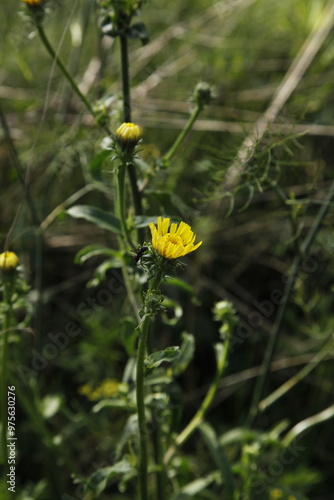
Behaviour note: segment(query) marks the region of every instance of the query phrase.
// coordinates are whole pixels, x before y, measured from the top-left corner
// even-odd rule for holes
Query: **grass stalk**
[[[193,110],[184,128],[180,133],[176,140],[167,153],[163,158],[163,162],[167,165],[179,148],[191,130],[195,122],[203,108],[203,106],[197,104]]]
[[[301,246],[301,253],[295,257],[291,270],[291,274],[286,284],[280,306],[272,330],[264,357],[262,373],[259,376],[256,383],[251,407],[246,421],[246,425],[251,426],[258,413],[259,407],[259,403],[261,399],[275,349],[282,323],[284,318],[288,303],[294,287],[299,271],[302,259],[302,256],[306,257],[309,249],[320,226],[330,206],[334,193],[334,181],[330,188],[327,196],[322,205],[314,222]]]

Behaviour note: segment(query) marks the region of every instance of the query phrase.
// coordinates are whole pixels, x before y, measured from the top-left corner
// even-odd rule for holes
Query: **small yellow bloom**
[[[175,259],[183,256],[197,249],[202,243],[202,241],[196,244],[194,244],[196,237],[189,225],[182,221],[180,224],[172,223],[170,226],[170,219],[158,217],[157,227],[152,223],[149,224],[152,236],[152,244],[155,250],[162,256],[168,259]]]
[[[270,498],[271,500],[275,500],[282,499],[283,497],[283,491],[279,488],[275,488],[270,491]]]
[[[131,123],[124,123],[116,130],[116,141],[121,147],[122,151],[130,150],[134,148],[142,137],[142,129],[138,125]]]
[[[89,400],[93,401],[101,399],[106,398],[112,397],[118,394],[121,383],[116,380],[112,379],[105,379],[99,386],[94,389],[90,384],[86,384],[82,386],[80,386],[78,390],[79,394],[86,396]]]
[[[7,251],[0,254],[0,269],[4,272],[11,272],[15,271],[15,270],[19,264],[19,259],[17,255],[13,252]]]

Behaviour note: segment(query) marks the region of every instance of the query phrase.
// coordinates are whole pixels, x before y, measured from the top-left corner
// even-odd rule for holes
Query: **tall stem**
[[[128,41],[126,36],[122,35],[120,36],[121,58],[121,71],[122,81],[123,103],[123,118],[124,122],[131,122],[131,101],[130,84],[129,71],[128,48]],[[135,209],[135,213],[138,215],[142,215],[142,206],[141,195],[138,188],[136,171],[133,163],[128,163],[127,167]]]
[[[170,149],[167,153],[163,158],[163,161],[168,164],[168,163],[172,158],[175,154],[177,150],[183,142],[188,134],[192,128],[193,125],[203,108],[203,106],[197,105],[196,106],[190,116],[186,125],[179,135]]]
[[[150,315],[145,315],[142,319],[140,330],[140,335],[138,347],[137,360],[136,388],[137,408],[138,415],[139,437],[140,456],[139,457],[139,486],[140,500],[147,500],[148,496],[147,471],[148,464],[147,443],[147,435],[144,396],[145,398],[144,387],[144,364]]]
[[[139,446],[140,450],[138,474],[140,500],[147,500],[148,496],[148,467],[147,432],[145,410],[145,396],[144,373],[144,363],[145,359],[149,324],[153,313],[148,313],[143,316],[138,328],[139,332],[139,339],[137,355],[136,376],[136,394],[138,421],[139,433]],[[158,288],[161,281],[161,276],[158,275],[150,281],[149,291],[154,290]]]
[[[120,221],[122,233],[123,240],[125,241],[132,247],[134,246],[127,226],[126,220],[125,197],[125,183],[126,163],[124,160],[122,164],[118,167],[116,175],[117,177],[116,182],[117,198],[116,213]]]
[[[4,285],[5,291],[4,290],[5,295],[4,300],[7,304],[7,309],[5,315],[3,334],[2,357],[2,380],[1,391],[2,423],[2,457],[5,468],[7,464],[7,431],[6,433],[7,426],[7,390],[8,368],[8,333],[10,324],[11,306],[11,284],[5,281]]]

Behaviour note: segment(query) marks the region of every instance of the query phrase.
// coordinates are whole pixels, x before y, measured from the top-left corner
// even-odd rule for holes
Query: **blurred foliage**
[[[174,499],[219,499],[227,491],[238,492],[242,483],[250,499],[332,499],[333,427],[330,419],[297,439],[297,448],[287,449],[282,438],[295,424],[326,409],[333,401],[333,348],[304,380],[257,417],[253,430],[244,427],[251,403],[252,393],[278,307],[277,291],[282,291],[292,262],[325,197],[333,176],[333,82],[334,35],[332,30],[271,127],[259,141],[236,186],[226,188],[226,174],[248,132],[267,107],[308,35],[320,24],[326,0],[253,0],[160,2],[153,0],[144,4],[137,22],[144,21],[151,41],[144,47],[138,39],[129,40],[133,117],[145,130],[138,170],[141,186],[145,189],[144,208],[148,217],[161,213],[185,219],[204,242],[200,250],[189,258],[181,279],[163,285],[169,302],[166,313],[158,318],[157,335],[149,339],[153,350],[165,352],[168,346],[181,345],[181,356],[154,370],[150,381],[158,399],[150,405],[151,412],[160,407],[163,422],[171,422],[172,434],[181,430],[198,407],[215,372],[213,346],[219,339],[219,326],[212,316],[212,306],[216,301],[231,300],[240,319],[227,370],[207,420],[196,435],[172,461],[169,472]],[[109,222],[114,199],[113,172],[104,146],[105,136],[70,89],[35,34],[24,5],[17,1],[1,5],[0,18],[3,35],[0,40],[0,102],[40,224],[44,225],[43,242],[37,239],[18,173],[3,130],[0,136],[0,186],[1,240],[19,255],[30,287],[29,304],[35,307],[34,332],[22,330],[19,349],[16,335],[12,340],[11,383],[18,388],[17,426],[18,444],[17,478],[18,500],[134,498],[135,443],[133,362],[136,323],[126,298],[115,234],[100,222],[94,226],[88,218],[71,218],[80,205],[99,208]],[[311,250],[311,260],[303,259],[282,327],[265,392],[268,396],[327,346],[333,330],[333,211],[331,206]],[[118,40],[101,36],[98,27],[98,11],[93,0],[77,2],[50,0],[45,17],[45,31],[89,101],[109,116],[113,133],[122,121]],[[204,79],[215,87],[216,98],[205,110],[168,168],[163,168],[159,159],[165,155],[188,118],[195,83]],[[143,269],[128,256],[129,267],[138,286],[145,281]],[[168,404],[159,393],[168,393]]]

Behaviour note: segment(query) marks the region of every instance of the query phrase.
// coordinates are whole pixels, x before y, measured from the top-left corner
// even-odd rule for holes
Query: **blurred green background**
[[[140,18],[148,28],[150,42],[142,47],[139,40],[129,40],[133,120],[145,129],[141,155],[146,161],[138,175],[146,187],[144,205],[146,214],[176,215],[190,223],[204,245],[188,259],[181,278],[193,288],[193,294],[179,287],[166,286],[165,293],[182,307],[182,317],[159,318],[158,336],[150,340],[156,349],[180,343],[181,332],[192,332],[197,340],[194,360],[178,382],[185,394],[180,429],[196,410],[214,373],[213,343],[219,338],[217,324],[212,317],[212,305],[219,300],[232,300],[244,327],[232,351],[228,368],[209,418],[218,435],[244,425],[250,406],[255,378],[259,370],[277,310],[275,303],[268,314],[263,310],[273,290],[283,290],[286,274],[324,199],[333,178],[334,93],[333,80],[334,40],[333,29],[306,63],[304,74],[298,76],[292,93],[258,144],[236,186],[228,186],[225,179],[242,143],[267,108],[312,34],[323,25],[328,2],[317,0],[252,0],[160,2],[154,0],[144,3]],[[74,257],[83,247],[97,242],[116,249],[116,236],[85,221],[66,216],[59,206],[75,193],[80,193],[73,202],[113,210],[113,175],[107,161],[97,161],[104,135],[69,88],[33,30],[24,5],[18,1],[1,4],[0,102],[40,223],[59,207],[57,215],[44,233],[41,252],[36,251],[36,233],[4,131],[0,136],[0,207],[1,241],[20,256],[35,312],[31,331],[22,333],[21,372],[12,360],[11,372],[29,401],[17,406],[18,463],[17,468],[18,500],[59,498],[65,492],[71,498],[83,498],[70,475],[88,476],[97,465],[112,463],[117,439],[128,417],[121,409],[91,413],[95,402],[106,395],[100,385],[108,379],[120,381],[135,340],[130,336],[135,324],[127,303],[120,270],[111,268],[97,276],[94,271],[105,259],[94,257],[79,266]],[[313,262],[304,260],[283,323],[273,365],[264,390],[267,396],[322,350],[333,330],[333,209],[329,210],[313,244]],[[121,123],[119,41],[99,34],[96,3],[90,0],[50,1],[43,25],[49,37],[87,98],[109,112],[112,131]],[[333,499],[333,424],[330,420],[310,430],[299,442],[304,449],[279,476],[281,483],[314,500]],[[285,420],[289,428],[333,403],[333,348],[309,375],[257,419],[253,428],[263,433]],[[215,87],[215,98],[202,114],[168,169],[159,168],[156,159],[165,154],[186,122],[191,107],[190,98],[197,82],[205,80]],[[211,466],[204,447],[193,438],[186,446],[185,478],[195,477]],[[79,331],[49,359],[41,369],[35,353],[43,351],[51,336],[67,330]],[[41,410],[48,435],[44,435],[27,410],[30,397]],[[133,490],[120,494],[114,484],[100,498],[133,498]],[[36,372],[25,387],[24,366]],[[197,498],[222,498],[215,492]],[[270,452],[263,459],[264,468],[270,464]],[[96,189],[82,189],[95,181]],[[267,492],[254,498],[270,498]],[[37,289],[43,290],[39,301]]]

